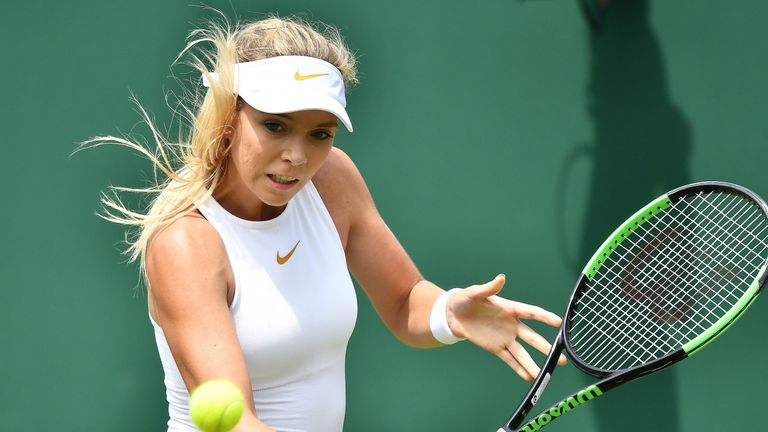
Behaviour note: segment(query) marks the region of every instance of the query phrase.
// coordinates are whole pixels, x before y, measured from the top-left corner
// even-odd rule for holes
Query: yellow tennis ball
[[[190,402],[190,413],[193,421],[203,432],[228,432],[237,425],[243,411],[244,398],[239,388],[230,381],[225,379],[217,379],[204,382],[192,392]]]

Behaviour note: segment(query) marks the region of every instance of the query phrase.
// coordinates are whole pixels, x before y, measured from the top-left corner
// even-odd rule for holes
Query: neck
[[[233,186],[233,183],[227,181],[228,174],[223,180],[215,189],[213,193],[214,199],[226,210],[233,215],[244,220],[259,221],[270,220],[280,215],[285,209],[287,205],[277,206],[273,206],[263,202],[253,193],[245,188]]]

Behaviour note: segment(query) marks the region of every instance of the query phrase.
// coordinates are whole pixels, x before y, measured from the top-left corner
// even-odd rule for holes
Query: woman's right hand
[[[249,410],[245,410],[240,420],[236,426],[231,432],[275,432],[275,431],[257,418],[256,415]]]

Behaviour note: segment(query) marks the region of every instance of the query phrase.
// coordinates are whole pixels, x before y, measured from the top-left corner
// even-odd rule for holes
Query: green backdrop
[[[359,164],[382,214],[427,277],[446,288],[481,283],[504,271],[509,276],[504,295],[561,312],[580,265],[618,222],[662,191],[691,180],[718,179],[738,182],[766,196],[768,77],[768,3],[758,0],[733,2],[614,0],[604,33],[590,34],[575,0],[385,1],[208,1],[209,5],[250,20],[267,12],[296,13],[339,26],[360,59],[362,82],[347,97],[356,132],[340,134],[336,142]],[[142,185],[151,173],[148,164],[125,149],[103,148],[69,156],[77,142],[98,134],[129,133],[150,138],[129,98],[133,93],[165,128],[171,124],[163,93],[179,89],[171,73],[187,79],[184,68],[169,68],[187,33],[212,13],[183,1],[73,1],[5,1],[0,9],[2,101],[0,108],[0,179],[6,192],[0,210],[0,430],[65,431],[162,431],[167,418],[161,371],[135,265],[124,265],[121,229],[95,217],[100,192],[110,184]],[[401,345],[386,331],[359,290],[360,317],[348,351],[346,431],[495,431],[529,387],[495,358],[467,343],[437,350],[416,350]],[[761,342],[768,320],[768,302],[761,300],[724,338],[684,364],[613,393],[557,422],[552,431],[666,430],[679,432],[764,429],[755,409],[768,379],[768,348]],[[588,381],[571,368],[561,368],[544,398],[548,403]]]

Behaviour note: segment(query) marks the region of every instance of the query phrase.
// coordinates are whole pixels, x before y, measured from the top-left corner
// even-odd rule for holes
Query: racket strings
[[[619,249],[617,253],[613,255],[612,261],[616,261],[615,259],[617,256],[625,259],[630,262],[634,261],[634,259],[627,259],[626,256],[621,254],[621,249]],[[633,246],[638,247],[638,244],[630,238],[627,242]],[[679,252],[673,251],[672,258],[680,258]],[[663,262],[657,258],[653,257],[655,261],[663,264]],[[662,259],[667,259],[671,257],[669,255],[665,255]],[[639,269],[641,275],[644,274],[643,270]],[[613,270],[609,267],[606,268],[610,271]],[[691,264],[690,260],[685,260],[690,264]],[[655,228],[660,228],[656,224]],[[647,227],[640,227],[644,229]],[[612,272],[616,275],[615,271]],[[600,282],[598,279],[596,282]],[[638,266],[633,266],[636,268]],[[685,268],[682,269],[686,270]],[[620,277],[624,276],[617,276]]]
[[[647,326],[643,326],[646,328],[647,330]]]
[[[609,339],[615,343],[615,338],[609,338],[606,341],[607,343]],[[645,338],[644,343],[647,344],[647,338]],[[647,326],[644,325],[643,328],[647,330]],[[643,334],[639,335],[642,336],[642,335]],[[669,348],[668,346],[667,348]],[[635,358],[634,360],[636,360]],[[615,356],[615,353],[614,354]]]
[[[710,268],[708,270],[715,270],[710,267],[707,261],[701,259],[700,257],[693,255],[699,262],[698,263],[694,263],[689,259],[679,253],[679,251],[674,251],[671,256],[664,256],[661,261],[655,257],[651,258],[658,264],[664,265],[665,264],[664,260],[669,259],[677,259],[687,264],[679,267],[679,269],[683,271],[687,277],[691,277],[700,283],[704,283],[696,274],[691,272],[689,269],[695,265],[702,265]],[[714,258],[705,250],[701,250],[701,248],[697,248],[711,259]],[[643,269],[639,269],[640,276],[647,276],[647,273]],[[633,244],[634,247],[638,244],[630,239],[629,242]],[[678,296],[677,297],[673,291],[672,294],[676,299],[680,300]],[[705,227],[702,227],[706,232],[710,232]],[[669,278],[662,276],[663,279],[669,280]],[[616,254],[621,256],[621,251]],[[627,282],[624,278],[623,282]],[[722,312],[726,312],[723,308]],[[720,294],[716,292],[715,294]]]
[[[646,328],[647,328],[647,327],[646,326]]]
[[[583,292],[572,318],[569,336],[572,345],[582,361],[599,368],[609,370],[625,369],[649,362],[677,349],[703,332],[733,307],[751,283],[766,257],[768,246],[763,239],[768,224],[762,211],[757,205],[737,195],[720,192],[708,192],[683,198],[665,212],[639,226],[618,245]]]
[[[660,328],[663,338],[654,341],[646,335],[651,334],[648,324],[640,323],[640,330],[643,330],[637,334],[624,334],[624,338],[640,337],[639,341],[643,343],[644,353],[649,354],[651,359],[655,358],[667,352],[671,352],[678,347],[675,346],[666,341],[677,339],[676,335],[671,334],[663,327]],[[650,352],[646,346],[653,347],[655,343],[659,343],[658,349],[663,349],[658,353],[654,352]],[[647,307],[645,311],[639,311],[642,313],[652,313],[658,317],[658,312],[653,310],[648,310]],[[603,340],[602,344],[597,346],[598,349],[602,347],[608,347],[608,340]],[[692,334],[699,332],[695,330],[703,330],[707,328],[699,324],[700,329],[691,329]],[[594,350],[592,358],[604,351]],[[611,360],[621,351],[614,351],[613,356],[606,360]],[[609,313],[609,318],[613,318],[617,317],[617,313]],[[678,296],[674,295],[675,300],[683,301]],[[609,300],[604,295],[600,295],[602,299]],[[634,312],[638,312],[638,308],[632,308]],[[609,368],[615,368],[617,365],[610,365]],[[618,328],[615,324],[611,323],[613,328]],[[618,317],[618,321],[622,322],[622,317]],[[654,290],[654,294],[658,295],[658,291]],[[646,295],[647,299],[654,300]],[[592,347],[586,346],[586,350]],[[637,355],[633,357],[637,360]],[[590,343],[590,340],[585,341]],[[641,360],[640,363],[645,362]]]
[[[750,235],[751,239],[755,241],[760,245],[764,247],[767,246],[765,241],[760,236],[759,238],[760,233],[756,234],[750,227],[751,225],[746,227],[736,219],[730,218],[719,208],[712,203],[705,200],[702,202],[707,205],[720,214],[730,222],[732,222],[741,229],[743,233]],[[760,253],[747,244],[743,243],[740,239],[727,231],[723,231],[729,235],[741,245],[749,249],[750,252],[759,254]],[[753,205],[752,207],[747,206],[743,206],[745,210],[751,208],[757,215],[758,220],[762,214],[759,208]],[[696,211],[696,208],[687,203],[686,203],[688,207]],[[734,195],[733,200],[737,199]],[[732,247],[731,250],[735,251]]]
[[[704,248],[688,241],[685,245],[695,247],[694,253],[682,253],[676,250],[671,258],[683,261],[689,267],[683,266],[679,267],[683,270],[686,270],[687,276],[691,277],[700,283],[707,283],[713,279],[710,275],[707,281],[703,280],[695,274],[688,270],[690,267],[697,266],[703,267],[719,276],[718,279],[723,279],[730,281],[730,285],[735,288],[744,285],[738,285],[733,282],[733,276],[736,276],[735,272],[729,271],[730,277],[726,278],[722,267],[716,267],[710,264],[711,261],[717,262],[718,258],[714,256]],[[738,255],[738,251],[733,250],[727,243],[719,242],[719,244],[709,244],[710,248],[724,247],[737,254],[740,259],[738,262],[726,255],[723,256],[733,268],[741,267],[745,266],[743,255]],[[690,219],[687,215],[683,214],[695,227],[707,234],[717,239],[716,234],[711,231],[707,226]],[[695,231],[687,230],[691,238],[706,242],[707,238],[697,234]],[[749,275],[745,273],[743,277],[737,282],[746,282]],[[755,264],[755,269],[761,262],[759,255],[754,256],[759,259]],[[753,220],[753,224],[761,219],[759,214]],[[707,258],[705,259],[695,253],[699,252]],[[714,292],[722,298],[721,292],[716,291]],[[721,308],[722,312],[726,312],[726,310]],[[654,257],[656,262],[661,262]],[[752,232],[753,237],[756,234]],[[694,258],[695,262],[690,259]]]

